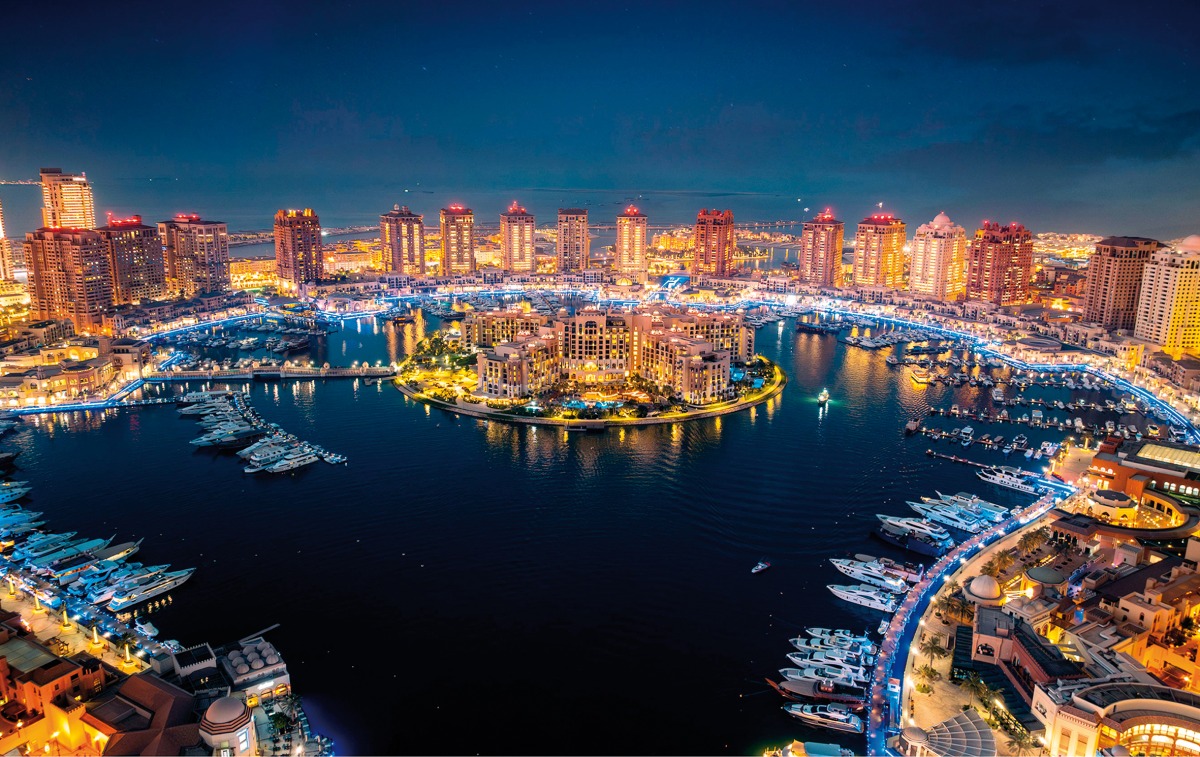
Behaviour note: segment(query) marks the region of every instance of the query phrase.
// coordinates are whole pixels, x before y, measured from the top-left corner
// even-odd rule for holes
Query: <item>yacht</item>
[[[964,512],[959,506],[946,503],[920,503],[910,501],[906,503],[916,512],[932,521],[969,533],[977,533],[983,529],[983,524],[974,516]]]
[[[8,486],[0,488],[0,504],[11,502],[25,496],[33,489],[29,486]]]
[[[835,558],[829,561],[842,573],[853,579],[899,594],[907,591],[909,587],[906,581],[894,575],[890,575],[878,566],[855,560]]]
[[[848,686],[860,687],[860,682],[839,672],[841,671],[815,667],[779,669],[779,673],[784,679],[794,681],[819,681],[828,680]]]
[[[1012,443],[1015,448],[1020,449],[1025,448],[1028,444],[1028,439],[1026,435],[1022,434],[1019,434],[1013,438]]]
[[[830,397],[828,390],[823,388],[819,394],[817,400],[819,405],[825,405],[828,401]]]
[[[863,644],[842,640],[797,637],[789,640],[794,648],[801,652],[809,653],[818,652],[827,652],[840,659],[857,664],[873,664],[877,649],[875,645],[869,642]]]
[[[71,557],[107,547],[115,536],[107,539],[99,539],[81,540],[63,545],[58,549],[30,559],[27,563],[30,568],[35,571],[40,568],[45,568],[64,558]]]
[[[877,514],[877,518],[884,524],[924,536],[947,547],[951,546],[954,542],[951,536],[944,528],[925,519],[892,516]]]
[[[762,572],[766,570],[771,567],[771,563],[764,561],[760,561],[752,568],[751,573],[754,574]]]
[[[140,633],[150,638],[152,638],[158,635],[159,631],[151,622],[142,617],[140,617],[134,620],[135,629]]]
[[[112,600],[106,606],[109,611],[117,612],[165,593],[181,585],[191,577],[195,570],[193,567],[183,570],[165,573],[147,582],[113,596]]]
[[[820,627],[806,627],[804,630],[810,637],[826,641],[841,641],[863,645],[869,645],[874,646],[869,637],[865,634],[855,634],[849,630],[841,629],[831,629]]]
[[[1038,489],[1025,478],[997,468],[991,468],[977,472],[977,476],[983,481],[1030,494],[1036,494]]]
[[[918,533],[902,527],[881,523],[879,527],[871,533],[886,543],[924,556],[936,558],[941,557],[949,550],[949,546],[926,535]]]
[[[817,652],[792,652],[787,654],[789,661],[801,668],[814,667],[819,667],[840,672],[844,677],[854,681],[865,683],[870,678],[865,668],[859,664],[848,662],[833,655],[819,651]]]
[[[885,574],[897,577],[909,583],[916,583],[924,576],[924,567],[910,563],[901,563],[886,557],[876,557],[864,554],[856,554],[854,559],[870,564],[882,570]]]
[[[836,596],[850,603],[890,613],[894,612],[898,604],[896,596],[884,590],[864,584],[857,585],[828,585],[827,588]]]
[[[266,470],[273,473],[284,473],[304,466],[317,461],[320,459],[318,455],[310,451],[303,451],[295,456],[289,455],[278,461],[266,467]]]
[[[962,507],[973,513],[978,513],[980,516],[996,522],[1003,520],[1009,513],[1009,508],[990,502],[971,494],[961,493],[950,495],[935,492],[941,502],[957,505]],[[923,501],[934,502],[934,498],[922,497]]]
[[[864,733],[865,725],[863,719],[852,712],[844,705],[835,703],[820,705],[790,703],[782,707],[786,712],[812,726],[859,734]]]

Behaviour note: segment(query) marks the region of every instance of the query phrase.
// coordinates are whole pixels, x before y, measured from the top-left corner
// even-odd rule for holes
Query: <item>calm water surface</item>
[[[6,442],[22,450],[20,475],[36,486],[31,502],[59,528],[100,536],[147,537],[141,559],[200,569],[154,619],[166,639],[225,642],[280,622],[271,639],[279,646],[319,729],[336,737],[340,753],[753,753],[795,737],[856,744],[850,737],[809,730],[785,714],[762,680],[787,664],[788,640],[806,625],[875,629],[882,615],[835,600],[824,585],[848,582],[827,561],[854,552],[901,555],[868,537],[876,513],[909,514],[906,499],[967,489],[1009,504],[1014,498],[977,480],[971,469],[927,458],[928,440],[902,437],[902,423],[933,405],[990,403],[986,389],[919,388],[878,353],[845,346],[831,337],[794,333],[790,322],[758,331],[759,350],[782,364],[792,378],[781,397],[745,413],[693,423],[568,436],[552,428],[513,427],[455,416],[410,402],[389,385],[369,386],[350,380],[246,384],[263,417],[351,459],[345,468],[316,463],[291,476],[244,475],[235,457],[190,448],[198,427],[168,407],[39,418]],[[315,362],[394,361],[434,322],[392,328],[364,319],[327,338],[310,356]],[[998,463],[999,452],[953,450]],[[823,411],[814,398],[824,386],[834,397]],[[748,571],[762,557],[775,566],[759,576]]]

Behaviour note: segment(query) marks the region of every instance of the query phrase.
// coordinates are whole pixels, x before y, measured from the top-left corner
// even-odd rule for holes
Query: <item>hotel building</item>
[[[828,208],[823,213],[819,213],[814,219],[803,223],[798,254],[798,278],[802,283],[826,287],[841,287],[844,283],[842,260],[844,241],[844,223],[836,219]]]
[[[1200,350],[1200,235],[1192,235],[1182,241],[1177,249],[1156,251],[1144,265],[1135,323],[1134,336],[1161,346],[1162,350],[1177,360],[1186,352],[1193,354]]]
[[[135,215],[127,219],[116,219],[109,217],[106,225],[97,228],[106,249],[112,274],[113,290],[113,303],[117,305],[146,302],[163,298],[167,293],[163,247],[157,228],[142,223],[142,217]]]
[[[15,277],[15,267],[11,242],[6,235],[3,210],[3,206],[0,204],[0,281],[12,281]]]
[[[163,249],[168,292],[187,299],[201,294],[227,291],[231,285],[230,262],[227,225],[223,222],[205,220],[196,214],[178,214],[171,219],[157,223]]]
[[[590,254],[590,240],[587,209],[575,208],[558,209],[556,248],[557,272],[562,273],[585,270],[589,266]]]
[[[536,252],[534,243],[535,221],[534,216],[514,201],[506,212],[500,214],[501,268],[507,271],[525,273],[533,273],[537,271]]]
[[[393,210],[380,216],[381,265],[383,272],[394,272],[412,276],[424,276],[426,271],[425,262],[423,216],[412,212],[407,206],[394,205]]]
[[[906,227],[903,221],[889,214],[877,214],[867,218],[858,224],[856,234],[854,264],[854,281],[856,286],[874,286],[899,289],[904,287],[904,247],[906,236]]]
[[[471,313],[462,323],[462,337],[466,343],[478,347],[493,347],[500,343],[513,341],[522,335],[538,334],[540,328],[548,323],[549,318],[540,314],[517,311],[483,311]]]
[[[479,354],[477,364],[478,392],[491,398],[514,399],[536,395],[560,379],[560,357],[555,330],[542,327],[537,334],[524,333]]]
[[[1094,254],[1088,259],[1083,321],[1103,326],[1106,330],[1133,330],[1136,323],[1138,299],[1141,289],[1144,267],[1154,253],[1166,246],[1154,239],[1135,237],[1106,237],[1096,244]]]
[[[70,319],[77,332],[98,332],[103,321],[103,312],[113,305],[113,281],[108,252],[100,234],[94,230],[44,228],[26,234],[25,253],[30,272],[31,317],[38,319]]]
[[[43,202],[43,227],[53,229],[94,229],[96,225],[96,217],[92,190],[85,174],[66,174],[59,168],[42,168],[40,173]]]
[[[938,214],[931,222],[919,226],[913,238],[909,287],[913,293],[941,301],[955,301],[964,299],[966,292],[966,236],[964,228],[954,224],[944,212]]]
[[[729,210],[722,211],[702,209],[698,214],[694,229],[693,258],[693,275],[707,274],[719,277],[727,276],[733,267],[733,258],[736,247],[733,211]]]
[[[646,273],[648,266],[646,251],[647,237],[647,217],[635,207],[629,206],[624,212],[617,216],[617,232],[615,245],[616,267],[618,272],[635,276]]]
[[[967,299],[982,300],[1002,306],[1025,304],[1029,299],[1029,286],[1033,268],[1032,258],[1033,245],[1031,232],[1019,223],[1003,225],[985,220],[968,247]]]
[[[474,272],[476,268],[473,211],[460,205],[453,205],[440,211],[441,257],[441,275],[448,276]]]
[[[324,277],[321,230],[319,218],[311,208],[300,210],[280,210],[276,213],[274,223],[274,235],[277,269],[280,288],[295,292],[305,282],[318,281]]]

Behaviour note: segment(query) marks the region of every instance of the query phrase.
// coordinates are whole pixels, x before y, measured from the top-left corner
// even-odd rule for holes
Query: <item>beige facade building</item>
[[[26,234],[25,253],[30,273],[31,316],[38,319],[70,319],[78,333],[98,333],[102,324],[104,311],[113,305],[113,280],[108,254],[101,235],[94,230],[45,228]]]
[[[537,334],[540,328],[548,323],[549,318],[540,314],[510,311],[492,311],[474,312],[462,322],[462,337],[466,344],[478,347],[493,347],[504,342],[514,341],[521,335]]]
[[[460,205],[453,205],[440,211],[441,253],[441,274],[446,276],[474,272],[476,267],[473,211]]]
[[[167,288],[172,295],[188,298],[201,294],[227,291],[231,284],[228,230],[225,222],[205,220],[196,214],[179,214],[157,225],[164,253]]]
[[[629,206],[623,213],[617,216],[616,239],[614,249],[616,260],[616,268],[618,272],[634,276],[645,274],[648,268],[646,249],[647,245],[647,217],[635,207]]]
[[[383,272],[394,272],[412,276],[423,276],[426,272],[425,260],[423,216],[412,212],[407,206],[395,205],[392,211],[380,217],[381,264]]]
[[[832,287],[842,287],[844,283],[842,260],[844,243],[844,223],[836,219],[830,210],[826,209],[823,213],[819,213],[814,219],[803,224],[798,253],[798,277],[801,282],[817,286]]]
[[[43,227],[51,229],[94,229],[97,224],[92,190],[85,174],[66,174],[59,168],[42,168],[40,173],[43,201]]]
[[[1144,267],[1153,254],[1165,246],[1156,240],[1137,237],[1106,237],[1096,244],[1094,253],[1088,260],[1086,292],[1084,299],[1084,321],[1100,325],[1109,330],[1133,330],[1136,324],[1138,298],[1141,288]]]
[[[733,211],[729,210],[722,211],[703,209],[699,212],[694,228],[693,259],[693,274],[698,275],[707,274],[720,277],[728,275],[733,267],[733,258],[736,247]]]
[[[534,396],[559,380],[561,372],[559,367],[560,359],[556,333],[552,328],[541,328],[537,334],[523,333],[480,354],[477,363],[478,392],[490,398],[514,399]]]
[[[904,259],[904,247],[906,239],[906,227],[903,221],[889,214],[876,214],[865,219],[857,225],[854,261],[854,282],[856,286],[869,286],[902,289],[905,282]]]
[[[1019,223],[1003,225],[985,220],[969,244],[968,249],[967,299],[990,302],[1002,307],[1027,303],[1030,298],[1030,282],[1033,270],[1033,244],[1031,232]]]
[[[3,206],[0,204],[0,281],[12,281],[15,277],[15,267],[11,240],[7,237],[3,210]]]
[[[1185,352],[1194,354],[1200,350],[1200,235],[1192,235],[1182,241],[1176,249],[1156,251],[1144,267],[1135,325],[1135,337],[1160,345],[1163,351],[1178,359]]]
[[[114,304],[136,304],[164,298],[167,292],[163,248],[158,231],[155,227],[143,224],[140,216],[135,215],[127,219],[108,218],[106,225],[97,229],[105,245],[112,273]]]
[[[506,212],[500,214],[500,224],[501,268],[510,272],[532,273],[537,271],[536,252],[534,243],[535,223],[534,216],[514,201]]]
[[[590,242],[588,213],[587,209],[571,208],[560,208],[558,212],[556,248],[557,270],[561,273],[584,270],[589,267],[590,255]]]
[[[320,222],[317,214],[310,207],[302,210],[280,210],[275,214],[274,233],[277,270],[281,290],[297,291],[302,283],[321,280],[324,276],[324,265]]]
[[[912,242],[909,288],[913,293],[941,301],[955,301],[964,299],[966,294],[967,243],[965,229],[953,223],[944,212],[938,214],[931,222],[918,227]]]

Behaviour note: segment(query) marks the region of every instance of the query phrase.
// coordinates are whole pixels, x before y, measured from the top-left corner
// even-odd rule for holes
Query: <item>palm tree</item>
[[[945,583],[943,589],[946,594],[950,596],[961,593],[962,587],[960,583],[956,580],[952,579]]]
[[[1017,757],[1021,757],[1028,751],[1034,749],[1037,745],[1036,741],[1029,732],[1022,729],[1011,735],[1007,741],[1007,745],[1009,752]]]
[[[943,676],[940,671],[937,670],[930,665],[923,665],[914,672],[918,677],[929,683],[933,683],[941,680]]]
[[[939,640],[936,636],[930,635],[925,640],[921,641],[918,648],[921,653],[928,656],[930,665],[937,659],[947,656],[950,652],[942,646]]]
[[[1014,550],[1009,549],[997,553],[994,557],[1001,573],[1002,573],[1010,567],[1016,562],[1017,558]]]
[[[980,573],[994,578],[998,577],[1002,570],[999,566],[995,557],[993,557],[986,562],[980,569]]]
[[[986,692],[987,686],[980,676],[977,671],[971,671],[963,680],[962,685],[971,695],[983,703]]]

